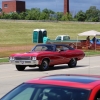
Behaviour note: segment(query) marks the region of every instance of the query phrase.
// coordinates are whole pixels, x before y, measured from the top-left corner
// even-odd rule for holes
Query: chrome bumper
[[[9,62],[16,65],[38,65],[39,63],[39,61],[37,60],[10,60]]]

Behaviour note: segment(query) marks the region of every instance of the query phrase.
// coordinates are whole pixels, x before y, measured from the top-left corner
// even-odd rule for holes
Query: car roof
[[[69,45],[65,44],[57,44],[53,43],[50,43],[46,44],[37,44],[36,46],[42,45],[45,46],[45,45],[48,46],[62,46],[60,45],[64,46],[68,46],[69,48]]]
[[[53,43],[48,43],[46,44],[36,44],[39,45],[57,45]],[[59,45],[59,44],[58,43],[58,45]]]
[[[70,36],[68,35],[59,35],[56,37],[61,36]]]
[[[56,75],[52,75],[39,78],[28,81],[27,83],[34,83],[41,84],[56,85],[63,86],[74,87],[78,88],[91,89],[98,85],[100,85],[100,76],[94,75],[85,75],[71,74],[60,74]]]

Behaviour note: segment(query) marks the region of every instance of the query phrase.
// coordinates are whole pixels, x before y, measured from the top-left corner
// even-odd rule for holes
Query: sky
[[[26,9],[36,8],[40,8],[42,10],[46,8],[52,10],[56,12],[63,12],[64,6],[63,8],[64,2],[64,0],[19,0],[21,1],[25,1],[26,3]],[[96,8],[100,10],[100,0],[69,0],[69,7],[70,5],[69,9],[71,13],[76,13],[81,10],[85,12],[87,10],[91,7],[89,6],[96,6]],[[2,8],[2,2],[3,0],[0,0],[0,8]],[[6,1],[8,0],[5,0]]]

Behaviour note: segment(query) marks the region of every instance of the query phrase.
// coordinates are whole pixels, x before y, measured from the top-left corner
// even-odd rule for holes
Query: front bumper
[[[37,60],[10,60],[9,62],[16,65],[39,65],[39,61]]]

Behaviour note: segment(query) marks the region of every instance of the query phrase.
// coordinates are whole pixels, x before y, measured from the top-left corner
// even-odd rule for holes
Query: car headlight
[[[36,57],[32,57],[32,60],[36,60],[37,58]]]
[[[9,60],[14,60],[14,57],[10,57]]]

